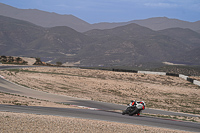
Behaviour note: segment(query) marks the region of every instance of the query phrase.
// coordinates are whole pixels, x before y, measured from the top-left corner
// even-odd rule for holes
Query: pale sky
[[[17,8],[24,9],[37,9],[50,12],[54,12],[60,14],[70,14],[75,16],[89,23],[110,22],[125,22],[133,20],[144,19],[155,17],[163,17],[174,18],[187,21],[194,22],[200,20],[200,0],[0,0],[0,2]]]

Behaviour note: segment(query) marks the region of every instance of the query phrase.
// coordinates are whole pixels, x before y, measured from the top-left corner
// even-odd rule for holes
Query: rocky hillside
[[[85,35],[74,30],[68,27],[61,27],[45,28],[32,24],[28,22],[2,16],[0,16],[0,43],[1,47],[0,51],[1,55],[27,57],[48,57],[55,59],[60,57],[64,57],[67,55],[71,55],[75,54],[86,44],[91,41],[91,39]]]
[[[191,30],[178,28],[170,29],[168,30],[172,32],[167,32],[166,30],[162,31],[154,31],[148,28],[140,26],[133,23],[128,25],[106,30],[92,30],[85,33],[87,35],[97,39],[97,41],[93,45],[87,46],[84,50],[86,51],[81,53],[81,57],[88,56],[85,58],[89,58],[97,63],[100,59],[103,64],[109,63],[113,65],[118,64],[128,65],[141,63],[144,62],[162,62],[167,60],[169,61],[190,62],[197,56],[190,56],[186,59],[180,58],[184,56],[182,55],[189,56],[184,53],[189,52],[197,48],[200,48],[200,41],[198,41],[200,38],[200,34]],[[196,55],[200,52],[194,51],[193,55]],[[87,55],[83,54],[88,50]],[[199,62],[194,61],[194,64]]]
[[[152,63],[173,62],[180,62],[190,64],[200,64],[199,58],[200,38],[200,34],[194,31],[188,29],[176,28],[167,29],[159,31],[155,31],[150,29],[133,23],[127,25],[105,30],[93,30],[83,33],[78,32],[71,28],[64,26],[60,26],[49,28],[41,27],[28,22],[2,16],[0,16],[0,43],[1,47],[0,51],[1,55],[25,57],[35,57],[39,58],[43,61],[48,61],[52,63],[60,62],[65,63],[75,63],[81,66],[139,66],[145,63]]]

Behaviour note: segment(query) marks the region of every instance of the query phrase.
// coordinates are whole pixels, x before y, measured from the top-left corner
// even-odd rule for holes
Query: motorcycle
[[[128,105],[126,109],[126,111],[125,109],[122,113],[122,115],[129,114],[127,115],[131,116],[135,115],[140,116],[141,111],[145,109],[145,104],[142,100],[142,102],[135,102],[137,103],[133,105],[129,104]]]

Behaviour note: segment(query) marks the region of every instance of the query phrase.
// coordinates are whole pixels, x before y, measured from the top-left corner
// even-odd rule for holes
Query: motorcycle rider
[[[130,104],[128,105],[131,107],[135,108],[135,110],[128,115],[130,115],[137,114],[139,117],[141,110],[144,110],[146,105],[145,106],[145,102],[144,101],[140,101],[132,100]]]

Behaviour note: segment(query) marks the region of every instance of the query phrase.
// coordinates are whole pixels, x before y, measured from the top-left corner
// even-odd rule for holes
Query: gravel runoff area
[[[193,104],[199,101],[200,89],[196,86],[189,83],[179,78],[166,76],[139,74],[126,73],[95,70],[91,70],[68,68],[55,68],[47,67],[45,68],[32,68],[24,69],[21,71],[16,70],[6,71],[0,71],[0,75],[2,75],[7,79],[11,81],[20,83],[33,89],[45,91],[52,93],[61,94],[95,100],[117,103],[126,104],[131,98],[135,98],[146,101],[149,106],[157,108],[161,108],[164,106],[168,106],[165,110],[181,108],[184,109],[185,104],[184,99],[187,98],[192,101],[186,105],[192,107],[192,110],[199,111],[199,105],[194,108]],[[141,126],[137,125],[123,124],[112,122],[101,121],[62,117],[27,114],[20,114],[4,112],[0,112],[0,132],[72,132],[182,132],[184,131],[173,130],[161,128]],[[68,106],[30,98],[22,97],[9,94],[0,93],[1,103],[7,104],[35,106],[64,107],[70,107]],[[163,106],[153,106],[146,100],[149,100],[154,103],[161,102]],[[175,105],[177,104],[176,100],[181,100],[184,102],[173,108],[169,104]],[[98,97],[94,97],[90,94],[98,94]],[[176,104],[173,104],[171,100],[175,100]],[[125,93],[131,91],[131,94]]]
[[[29,132],[34,133],[78,133],[82,132],[93,133],[122,133],[131,132],[131,133],[135,132],[156,133],[154,132],[161,133],[187,133],[189,132],[161,128],[153,127],[149,127],[145,126],[128,124],[113,122],[103,121],[84,119],[67,117],[51,116],[40,115],[30,114],[18,113],[0,112],[0,132],[3,133],[25,133]]]

